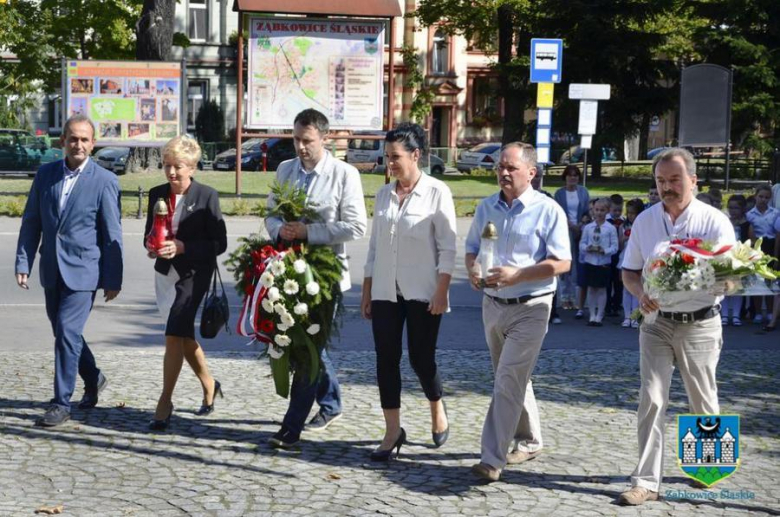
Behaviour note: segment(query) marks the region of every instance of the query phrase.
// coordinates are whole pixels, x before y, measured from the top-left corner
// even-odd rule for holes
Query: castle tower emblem
[[[739,415],[678,415],[678,464],[685,474],[710,487],[728,477],[739,467]]]

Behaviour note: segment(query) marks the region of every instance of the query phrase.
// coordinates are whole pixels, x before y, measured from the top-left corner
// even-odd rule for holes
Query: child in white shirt
[[[594,221],[584,227],[582,237],[580,241],[580,257],[584,263],[585,283],[588,289],[587,294],[590,316],[589,326],[603,326],[602,322],[607,300],[607,288],[610,281],[612,256],[618,251],[618,239],[617,232],[614,226],[606,221],[606,216],[610,209],[610,201],[606,199],[599,199],[594,203],[593,210]]]

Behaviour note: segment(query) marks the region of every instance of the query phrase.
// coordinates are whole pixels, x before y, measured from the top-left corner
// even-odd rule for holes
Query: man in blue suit
[[[84,381],[86,390],[78,408],[89,409],[97,405],[99,393],[108,382],[99,369],[82,333],[93,304],[97,288],[102,288],[107,302],[115,298],[121,289],[123,268],[120,199],[119,184],[114,174],[96,165],[89,157],[95,143],[95,128],[90,119],[78,114],[66,122],[61,140],[66,159],[41,166],[36,175],[28,197],[19,235],[15,268],[17,284],[25,289],[40,244],[40,282],[45,291],[46,309],[55,337],[55,364],[54,397],[49,408],[37,424],[46,427],[53,427],[70,419],[70,399],[75,389],[77,372]]]

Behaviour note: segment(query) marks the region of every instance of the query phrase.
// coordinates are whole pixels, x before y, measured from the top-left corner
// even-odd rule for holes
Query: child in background
[[[746,198],[742,195],[736,194],[729,199],[727,206],[729,217],[734,227],[736,241],[743,242],[749,238],[750,225],[745,216]],[[741,326],[742,322],[740,316],[745,298],[741,296],[727,296],[723,301],[722,324],[725,326],[729,324],[729,314],[731,314],[731,324],[734,326]]]
[[[753,297],[746,297],[745,301],[743,305],[743,319],[751,320],[754,316],[753,306],[754,308]],[[747,196],[746,199],[745,213],[747,218],[747,213],[754,208],[756,203],[755,196],[751,194],[752,195]]]
[[[618,265],[619,261],[619,254],[617,253],[612,256],[610,284],[608,286],[606,316],[611,317],[618,316],[622,303],[623,284]],[[610,198],[610,212],[607,217],[607,221],[615,226],[618,236],[622,233],[622,227],[625,223],[625,219],[622,217],[624,206],[624,198],[619,194],[613,194]],[[618,252],[622,251],[622,246],[619,239],[619,248]]]
[[[654,183],[653,185],[649,187],[648,194],[648,201],[645,205],[645,209],[649,208],[653,205],[660,201],[660,198],[657,187]]]
[[[712,197],[707,193],[701,192],[696,195],[696,199],[702,202],[711,206],[713,206],[713,204]]]
[[[780,212],[769,204],[772,198],[772,191],[770,185],[761,185],[756,188],[755,195],[755,207],[746,213],[746,219],[751,223],[750,238],[753,243],[758,239],[762,239],[761,249],[766,255],[774,256],[775,236],[774,224]],[[753,301],[754,317],[753,322],[760,325],[763,321],[762,314],[762,305],[766,304],[767,318],[772,314],[773,306],[773,296],[754,296]]]
[[[755,196],[751,194],[751,195],[747,196],[746,199],[746,203],[745,212],[746,214],[755,207],[756,201],[756,200]]]
[[[577,281],[576,281],[578,289],[577,298],[578,305],[575,315],[575,319],[583,319],[587,292],[587,285],[584,278],[585,274],[584,261],[582,256],[578,254],[578,261],[576,265],[577,269]],[[581,235],[583,228],[592,222],[593,218],[593,209],[597,198],[589,199],[589,210],[587,214],[584,214],[580,222],[580,235]]]
[[[612,256],[618,252],[618,239],[616,227],[605,220],[610,208],[610,201],[606,199],[599,199],[594,202],[593,211],[594,221],[584,227],[580,245],[580,256],[583,257],[585,283],[587,287],[587,293],[590,317],[588,326],[594,326],[601,327],[607,300],[607,288],[609,284]]]
[[[623,226],[621,231],[618,232],[621,250],[619,258],[619,274],[622,268],[622,262],[626,244],[630,236],[633,223],[636,218],[643,210],[645,206],[641,199],[636,198],[629,201],[626,206],[626,221]],[[624,286],[622,304],[625,318],[621,325],[624,328],[638,328],[639,324],[637,320],[631,318],[631,314],[638,308],[638,300]]]
[[[710,196],[712,202],[712,206],[719,210],[723,210],[723,196],[721,190],[716,187],[711,187],[708,192]]]

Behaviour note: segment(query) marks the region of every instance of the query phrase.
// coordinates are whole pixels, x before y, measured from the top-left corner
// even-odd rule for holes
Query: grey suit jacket
[[[351,285],[345,243],[362,237],[366,233],[367,219],[361,180],[356,168],[334,157],[326,151],[326,156],[318,166],[307,192],[307,201],[313,204],[322,218],[322,222],[306,222],[309,244],[330,245],[343,262],[345,269],[340,286],[342,291],[348,290]],[[301,165],[299,158],[283,162],[278,168],[276,178],[279,183],[296,182]],[[269,217],[264,220],[266,228],[271,238],[275,240],[284,221],[276,217]],[[273,195],[269,195],[267,207],[273,207],[275,203]]]

